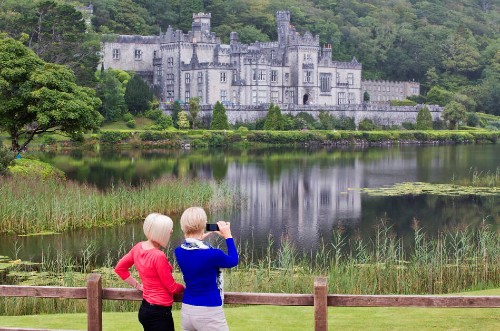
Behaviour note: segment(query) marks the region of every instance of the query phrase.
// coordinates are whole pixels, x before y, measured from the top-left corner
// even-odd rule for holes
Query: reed
[[[170,178],[161,178],[149,183],[145,183],[136,188],[125,184],[120,184],[104,192],[91,185],[51,178],[44,180],[37,178],[18,178],[0,177],[0,232],[8,232],[21,234],[38,233],[46,231],[59,232],[71,229],[117,225],[141,219],[153,211],[169,214],[179,212],[188,206],[199,205],[204,207],[211,211],[232,206],[233,193],[223,184],[199,180],[182,180]]]
[[[307,254],[299,254],[288,237],[284,236],[278,244],[271,238],[261,257],[257,258],[251,244],[245,243],[239,247],[240,262],[238,267],[225,271],[225,291],[245,292],[310,293],[313,287],[314,277],[320,275],[328,277],[329,293],[350,294],[443,294],[494,288],[500,283],[500,240],[498,234],[484,222],[477,230],[462,228],[447,231],[431,236],[423,231],[416,219],[413,224],[414,235],[411,243],[405,243],[395,236],[391,225],[383,221],[376,228],[372,238],[365,240],[356,235],[349,238],[343,228],[334,231],[331,243],[322,243],[317,251]],[[97,265],[96,250],[91,241],[82,251],[79,258],[74,258],[63,252],[44,257],[42,266],[37,278],[22,279],[9,277],[9,283],[28,285],[85,286],[86,273],[97,272],[103,274],[103,287],[128,287],[114,273],[112,268],[126,250],[125,242],[118,251],[108,253],[104,265]],[[17,298],[0,298],[0,312],[6,315],[66,312],[84,312],[86,308],[83,300],[68,300]],[[104,311],[137,311],[138,304],[133,302],[104,301]],[[183,279],[178,271],[173,275],[179,282]],[[168,254],[175,267],[171,249]]]

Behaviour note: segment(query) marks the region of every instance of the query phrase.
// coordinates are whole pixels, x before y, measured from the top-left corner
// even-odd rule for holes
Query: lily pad
[[[500,195],[500,189],[497,187],[485,187],[465,186],[453,184],[436,184],[421,182],[405,182],[401,183],[397,183],[391,186],[375,188],[361,188],[360,191],[372,196],[393,196],[416,195],[427,195],[450,196],[495,196]]]

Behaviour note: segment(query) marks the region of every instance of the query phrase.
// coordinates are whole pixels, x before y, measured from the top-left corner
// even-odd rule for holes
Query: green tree
[[[214,107],[213,112],[212,121],[211,119],[210,128],[212,130],[220,130],[229,129],[229,125],[225,107],[218,101],[217,101]]]
[[[200,109],[199,102],[199,98],[194,97],[189,99],[189,111],[192,129],[196,129],[199,125],[199,120],[198,116]]]
[[[179,102],[177,101],[176,100],[173,104],[172,113],[172,117],[174,124],[175,127],[178,128],[177,124],[178,118],[179,113],[182,111],[182,108]]]
[[[178,114],[177,127],[180,129],[184,130],[189,129],[189,125],[190,126],[187,113],[184,111],[182,111]]]
[[[369,102],[370,100],[370,95],[368,91],[365,91],[363,95],[363,101],[365,102]]]
[[[88,30],[81,12],[75,9],[73,5],[50,1],[33,1],[20,0],[16,1],[3,1],[0,6],[0,30],[7,32],[12,38],[18,38],[24,33],[28,35],[27,44],[43,61],[67,65],[75,74],[79,83],[86,86],[91,86],[95,85],[94,73],[99,61],[98,52],[100,48],[99,36],[92,31]]]
[[[7,171],[7,168],[15,158],[15,154],[10,150],[6,148],[2,145],[0,145],[0,176],[4,175]]]
[[[377,130],[377,127],[372,120],[367,118],[363,118],[359,123],[358,125],[358,129],[362,131],[370,131]]]
[[[430,130],[432,129],[433,121],[432,116],[428,108],[426,107],[422,107],[419,111],[417,115],[416,122],[416,129],[419,130]]]
[[[467,112],[465,106],[455,101],[452,101],[446,105],[442,115],[443,120],[445,120],[448,124],[449,129],[456,129],[459,124],[467,119]]]
[[[143,113],[149,108],[149,104],[153,99],[153,92],[142,78],[138,75],[134,75],[127,83],[124,98],[129,111],[131,113],[135,115]]]
[[[98,84],[96,88],[97,96],[101,99],[102,103],[98,110],[104,118],[106,122],[110,122],[118,120],[125,114],[127,107],[125,101],[123,87],[114,70],[105,70],[100,75]]]
[[[431,89],[427,94],[427,103],[430,104],[434,104],[442,106],[444,106],[450,102],[453,98],[453,93],[442,88],[437,86],[435,86],[431,88]]]
[[[93,90],[77,85],[74,73],[65,66],[43,62],[35,53],[26,47],[22,43],[4,35],[0,37],[0,130],[8,132],[11,139],[11,149],[16,152],[25,149],[35,136],[48,132],[58,131],[65,134],[72,135],[87,130],[98,128],[102,120],[102,116],[97,111],[100,101]]]
[[[283,122],[281,110],[278,106],[271,103],[268,109],[264,124],[264,130],[283,130]]]

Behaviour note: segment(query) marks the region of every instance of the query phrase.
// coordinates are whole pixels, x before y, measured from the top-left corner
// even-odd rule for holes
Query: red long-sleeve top
[[[114,270],[123,281],[131,275],[129,270],[134,264],[138,272],[143,285],[143,298],[150,303],[165,306],[171,306],[173,303],[173,295],[182,292],[184,288],[183,284],[176,283],[172,275],[172,267],[168,260],[167,256],[160,250],[156,248],[144,250],[142,246],[142,242],[137,244],[124,256],[120,260],[117,264]]]

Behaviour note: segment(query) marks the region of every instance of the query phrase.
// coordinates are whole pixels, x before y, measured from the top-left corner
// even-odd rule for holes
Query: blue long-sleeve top
[[[226,241],[228,253],[227,255],[222,250],[214,248],[187,250],[181,247],[175,248],[175,256],[184,278],[184,281],[186,286],[182,302],[190,305],[214,307],[222,305],[222,299],[217,284],[217,275],[220,268],[230,268],[235,267],[238,263],[238,253],[233,239],[229,237]]]

